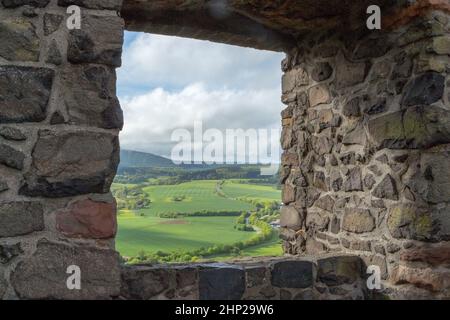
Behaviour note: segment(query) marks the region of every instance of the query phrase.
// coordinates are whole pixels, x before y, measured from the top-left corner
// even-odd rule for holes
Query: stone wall
[[[450,156],[450,15],[436,11],[397,29],[357,34],[316,33],[300,41],[283,62],[283,102],[288,106],[282,113],[283,124],[282,145],[284,152],[282,158],[283,206],[281,220],[285,252],[293,255],[318,254],[326,252],[343,252],[358,255],[369,265],[380,266],[386,294],[397,297],[450,297]]]
[[[293,300],[308,300],[347,299],[358,300],[365,299],[368,295],[364,278],[364,263],[359,257],[339,255],[315,259],[268,259],[264,261],[245,262],[230,264],[204,264],[165,266],[128,266],[123,268],[122,275],[122,289],[119,299],[130,299],[147,300],[151,299],[210,300]]]
[[[118,133],[122,126],[122,114],[116,94],[115,68],[120,66],[124,23],[117,13],[122,1],[21,0],[17,1],[1,0],[0,8],[0,299],[73,298],[107,298],[118,295],[120,291],[119,255],[114,251],[114,239],[116,231],[116,204],[109,191],[119,160]],[[83,291],[68,290],[66,286],[67,268],[71,265],[79,265],[83,273]],[[72,3],[82,6],[82,29],[68,31],[66,7]]]
[[[286,254],[295,256],[329,254],[329,260],[292,257],[284,261],[268,261],[252,265],[204,266],[152,266],[122,267],[114,245],[116,229],[116,204],[109,190],[119,162],[118,133],[122,127],[123,117],[116,94],[115,70],[121,63],[124,22],[119,13],[121,0],[0,0],[0,299],[218,298],[268,298],[279,299],[369,298],[373,296],[364,291],[361,274],[367,265],[379,265],[384,280],[382,294],[395,298],[449,298],[450,264],[449,160],[450,146],[449,110],[450,88],[450,28],[449,5],[442,0],[378,1],[404,11],[402,15],[392,16],[390,25],[398,27],[383,32],[359,33],[364,12],[360,5],[344,7],[333,17],[327,0],[281,1],[300,4],[284,11],[278,0],[262,7],[260,2],[234,1],[233,13],[274,32],[271,38],[247,28],[242,34],[217,17],[217,41],[251,44],[276,49],[291,47],[283,64],[283,102],[289,106],[282,112],[283,134],[282,181],[283,185],[282,234]],[[66,7],[73,3],[82,7],[82,29],[68,31]],[[67,267],[78,265],[82,272],[82,290],[67,290]],[[190,14],[172,0],[178,15]],[[168,34],[177,34],[186,25],[175,26]],[[200,38],[210,37],[200,22]],[[208,19],[207,30],[214,30],[216,20]],[[423,14],[435,6],[443,11]],[[169,23],[161,19],[156,29]],[[180,23],[192,23],[191,19],[179,19]],[[196,35],[195,25],[187,33]],[[157,1],[163,8],[169,2]]]

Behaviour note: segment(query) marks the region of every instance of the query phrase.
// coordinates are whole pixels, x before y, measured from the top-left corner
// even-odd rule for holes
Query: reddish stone
[[[403,251],[400,255],[400,259],[403,261],[416,262],[422,262],[427,263],[433,266],[441,265],[445,265],[450,266],[450,244],[442,243],[437,245],[428,247],[421,247],[407,250]]]
[[[443,292],[449,290],[450,286],[450,272],[447,270],[435,270],[428,268],[411,268],[404,266],[400,265],[393,270],[390,279],[392,283],[396,285],[403,284],[411,284],[417,287],[426,289],[432,291],[439,292]]]
[[[418,0],[413,4],[404,8],[397,10],[391,15],[388,16],[383,19],[383,28],[393,28],[405,25],[415,18],[426,15],[429,12],[433,10],[440,10],[446,12],[450,12],[450,5],[447,0]]]
[[[78,201],[70,205],[67,209],[61,210],[56,214],[56,225],[58,230],[67,237],[78,238],[105,239],[114,237],[117,231],[116,208],[116,202],[111,203],[97,202],[88,199],[84,200]]]

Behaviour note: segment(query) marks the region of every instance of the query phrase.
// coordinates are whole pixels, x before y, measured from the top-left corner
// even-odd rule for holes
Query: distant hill
[[[126,167],[132,168],[157,167],[168,168],[176,166],[171,160],[154,154],[142,152],[127,150],[120,150],[120,158],[121,158],[119,166],[123,168]]]

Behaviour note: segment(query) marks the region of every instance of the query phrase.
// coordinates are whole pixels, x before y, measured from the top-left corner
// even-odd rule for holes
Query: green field
[[[243,198],[265,200],[280,200],[280,191],[270,186],[241,183],[237,180],[227,180],[218,191],[218,180],[199,180],[173,185],[146,186],[143,190],[151,200],[150,208],[138,210],[120,210],[118,220],[119,228],[116,243],[117,248],[121,255],[127,257],[137,256],[142,251],[147,253],[159,251],[169,252],[193,250],[218,244],[230,244],[249,239],[254,236],[257,232],[239,231],[233,228],[237,217],[228,216],[222,217],[185,217],[177,219],[167,219],[159,218],[157,214],[170,212],[191,213],[203,210],[212,211],[248,211],[254,209],[250,203],[235,198]],[[281,255],[281,247],[276,237],[266,243],[243,249],[242,255],[258,256],[263,255]],[[113,188],[124,186],[115,184]],[[227,258],[218,256],[217,259]],[[175,198],[182,198],[177,202]]]

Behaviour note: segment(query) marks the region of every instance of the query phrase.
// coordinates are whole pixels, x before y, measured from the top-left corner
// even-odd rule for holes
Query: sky
[[[147,152],[169,157],[177,142],[172,140],[172,133],[178,129],[186,129],[192,132],[195,122],[201,121],[204,130],[217,129],[225,134],[226,129],[280,129],[281,98],[281,64],[284,54],[190,39],[149,34],[126,32],[122,61],[122,66],[118,71],[117,91],[124,113],[125,125],[120,135],[121,147],[125,149]],[[278,137],[271,135],[274,144],[279,144]]]

